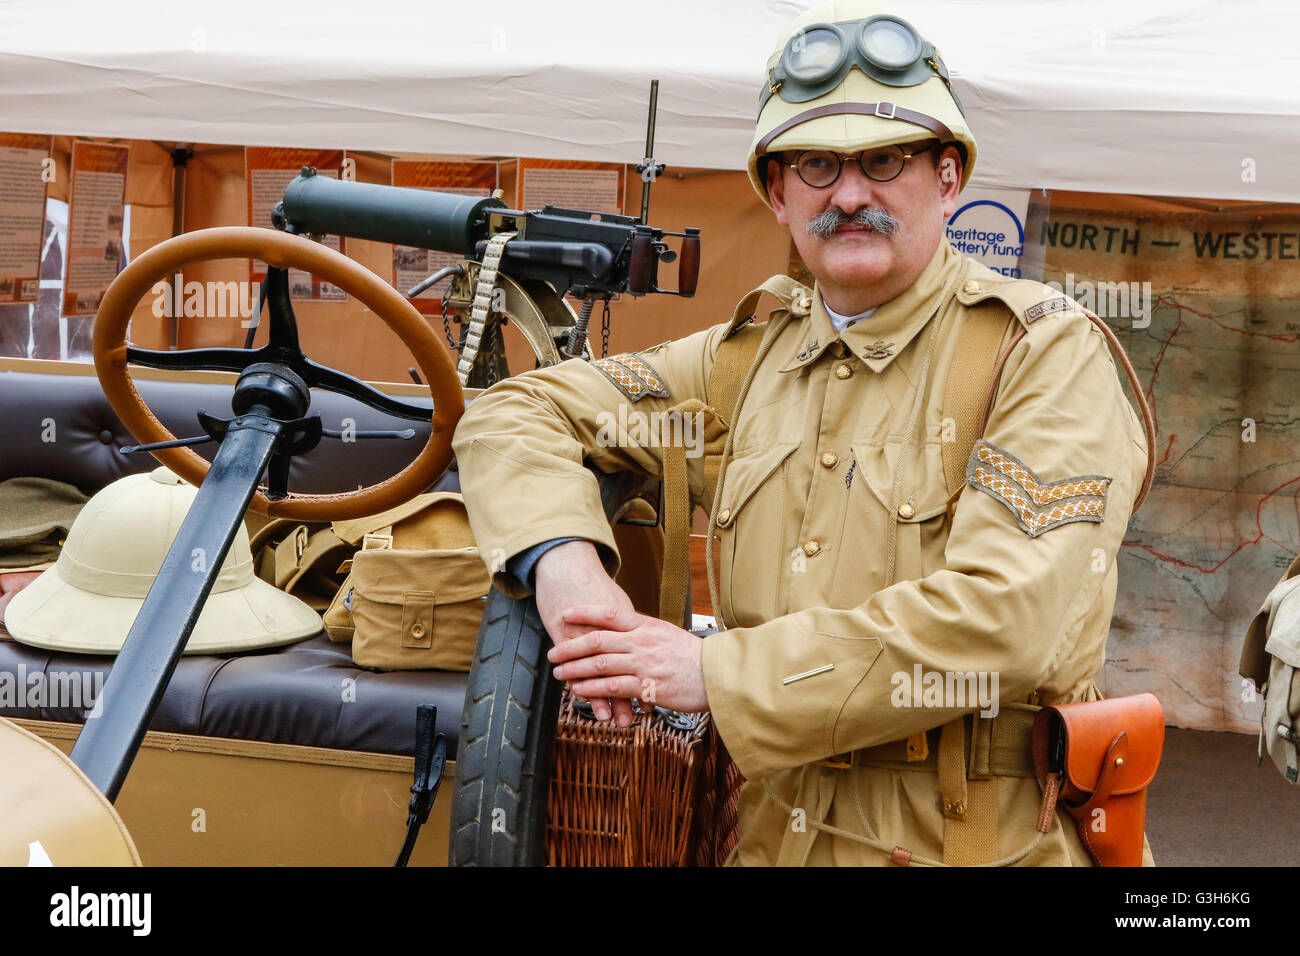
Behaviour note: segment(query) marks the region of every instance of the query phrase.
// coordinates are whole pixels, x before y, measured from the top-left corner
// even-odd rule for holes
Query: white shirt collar
[[[822,301],[825,309],[832,323],[838,332],[843,333],[848,326],[853,323],[869,317],[876,311],[876,306],[858,314],[850,316],[846,316],[836,312],[826,303],[823,295]]]

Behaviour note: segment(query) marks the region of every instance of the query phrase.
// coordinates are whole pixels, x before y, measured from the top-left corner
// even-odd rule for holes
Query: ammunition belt
[[[507,242],[516,237],[517,232],[502,232],[493,236],[488,240],[479,271],[465,342],[458,364],[457,373],[462,386],[466,385],[485,331],[497,282],[499,265]]]

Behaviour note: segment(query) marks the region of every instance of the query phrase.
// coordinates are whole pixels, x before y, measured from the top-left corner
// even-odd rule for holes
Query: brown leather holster
[[[1152,694],[1146,693],[1126,697],[1043,707],[1035,719],[1032,738],[1035,773],[1045,792],[1044,818],[1050,818],[1052,804],[1058,801],[1075,820],[1080,837],[1096,863],[1101,866],[1141,866],[1143,849],[1146,791],[1157,770],[1163,746],[1164,722],[1162,707]]]

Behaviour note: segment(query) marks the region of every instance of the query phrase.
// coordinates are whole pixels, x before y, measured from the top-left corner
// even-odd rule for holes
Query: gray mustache
[[[862,207],[850,216],[838,208],[832,207],[810,221],[807,225],[808,232],[815,237],[824,240],[830,238],[838,227],[847,223],[866,226],[883,235],[888,236],[895,234],[901,227],[901,222],[882,209],[871,207]]]

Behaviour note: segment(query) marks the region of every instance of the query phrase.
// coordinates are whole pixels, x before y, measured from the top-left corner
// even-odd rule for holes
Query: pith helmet
[[[767,154],[800,149],[826,149],[847,153],[930,138],[957,143],[964,153],[962,188],[968,183],[976,158],[976,143],[949,83],[948,72],[937,52],[908,21],[887,5],[873,0],[833,0],[811,9],[793,21],[768,62],[760,98],[760,110],[748,162],[749,179],[764,203],[769,205],[765,182]]]
[[[77,516],[54,566],[13,597],[5,612],[5,625],[15,640],[38,647],[68,652],[116,654],[121,648],[172,543],[198,491],[164,467],[147,474],[133,474],[112,483],[91,498]],[[185,654],[238,652],[290,643],[318,634],[322,627],[321,617],[304,603],[255,577],[247,530],[241,525],[185,649]],[[184,566],[192,568],[205,557],[194,554]]]

